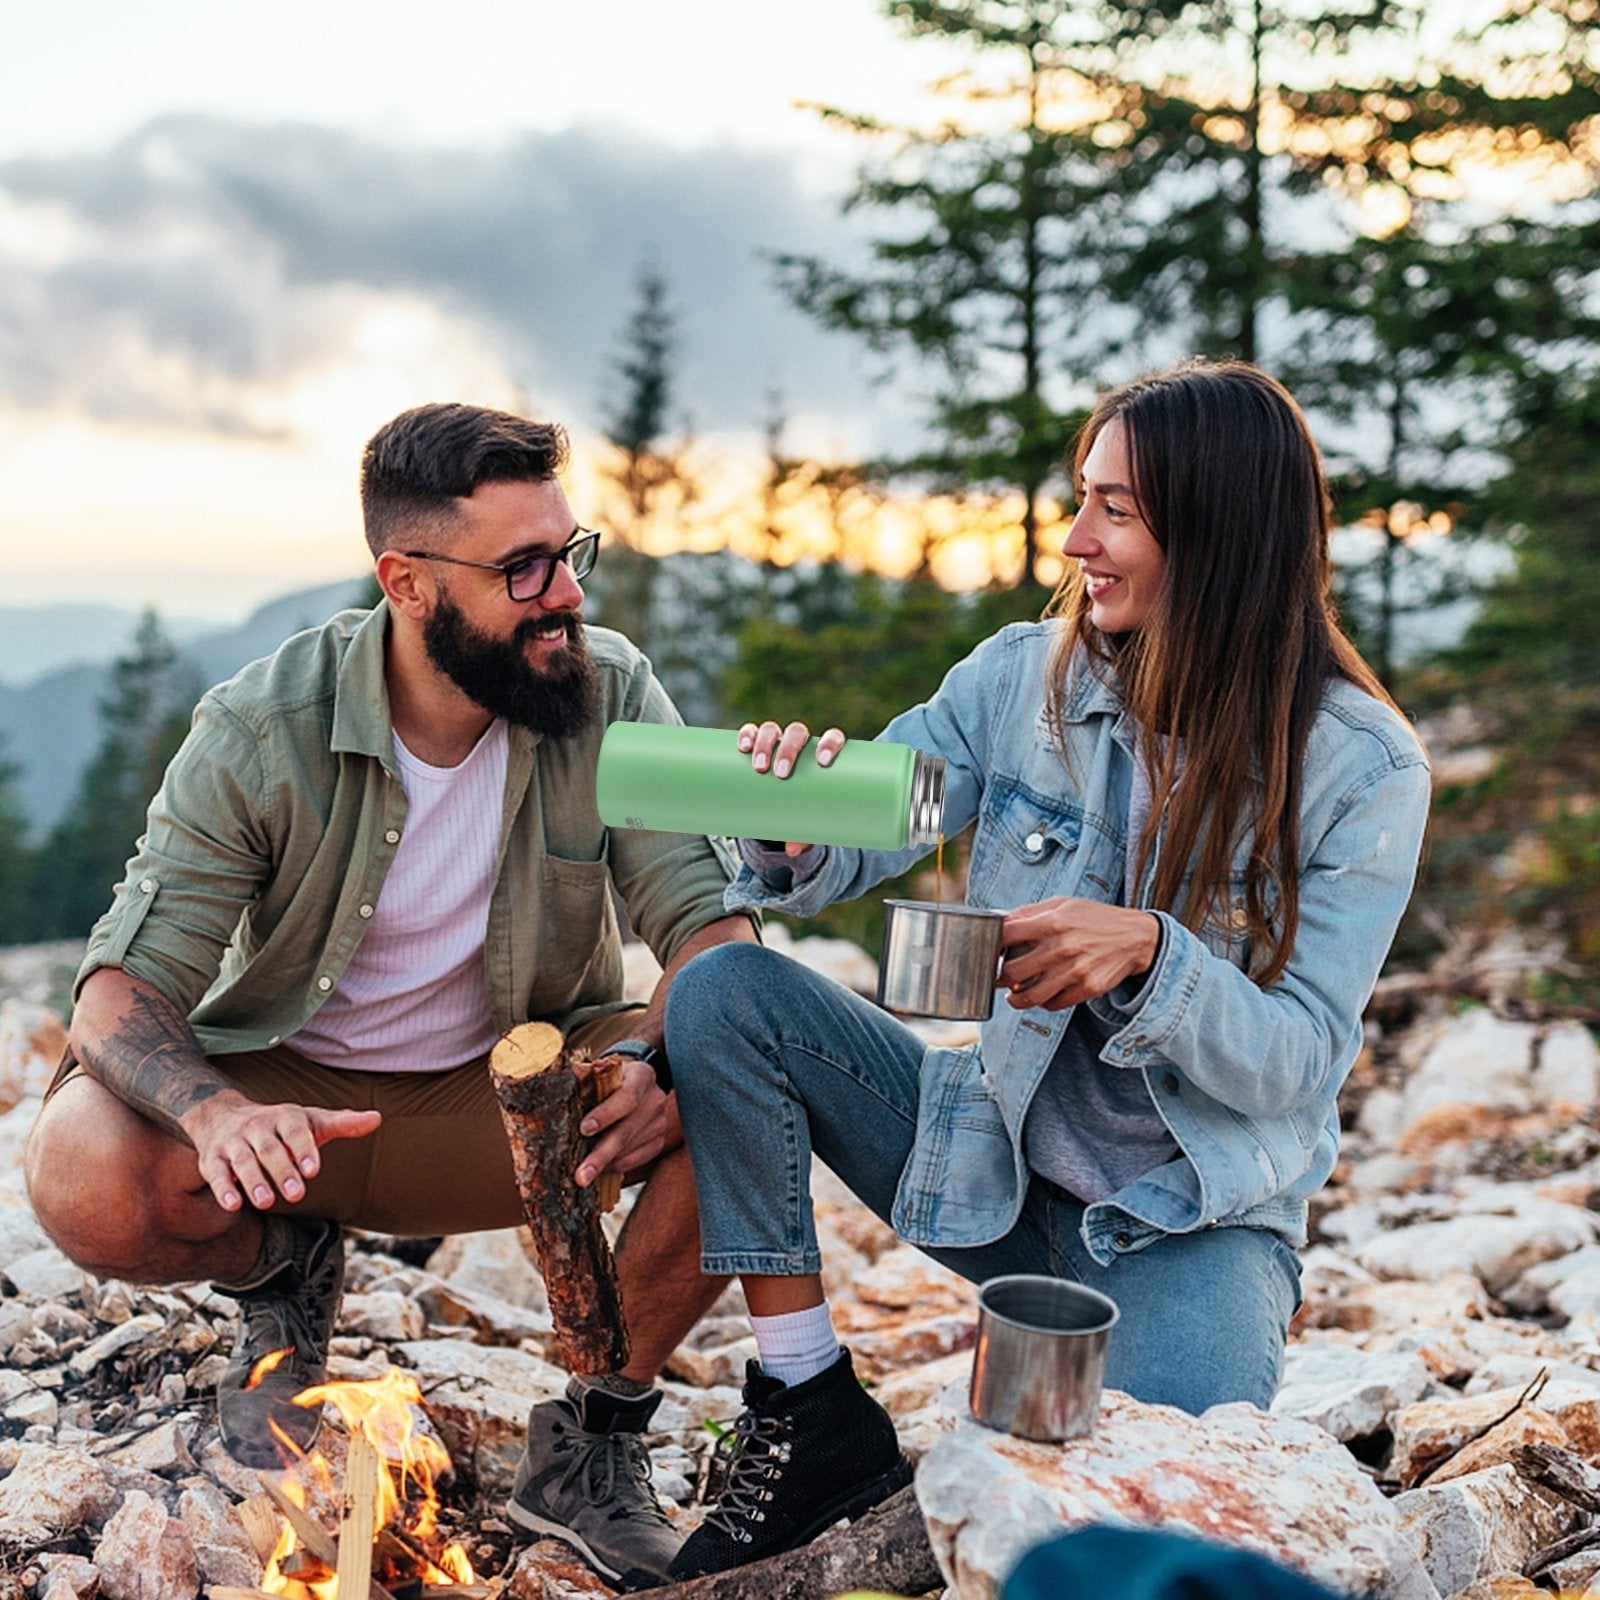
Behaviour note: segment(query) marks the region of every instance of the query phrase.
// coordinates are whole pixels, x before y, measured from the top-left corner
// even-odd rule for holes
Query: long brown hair
[[[1081,576],[1072,571],[1048,607],[1071,623],[1052,656],[1048,706],[1057,741],[1065,748],[1062,714],[1070,658],[1080,649],[1114,666],[1126,703],[1148,737],[1142,740],[1153,799],[1136,854],[1136,883],[1155,859],[1152,905],[1176,913],[1191,931],[1231,913],[1229,880],[1235,851],[1249,839],[1243,901],[1255,982],[1265,989],[1281,975],[1293,950],[1298,924],[1299,817],[1306,743],[1328,679],[1340,677],[1392,705],[1380,682],[1339,628],[1330,595],[1330,500],[1318,453],[1301,410],[1283,387],[1252,365],[1196,362],[1129,383],[1101,399],[1075,441],[1075,479],[1100,432],[1114,420],[1124,427],[1138,509],[1166,555],[1166,580],[1150,614],[1136,632],[1111,638],[1093,626]]]

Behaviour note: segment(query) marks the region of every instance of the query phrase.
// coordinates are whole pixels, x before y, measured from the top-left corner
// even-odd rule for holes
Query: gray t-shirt
[[[1180,1155],[1179,1149],[1158,1110],[1140,1069],[1109,1066],[1099,1054],[1118,1025],[1104,1025],[1085,1004],[1077,1007],[1029,1108],[1022,1134],[1029,1168],[1086,1203],[1101,1201],[1137,1178]],[[1128,808],[1128,842],[1135,847],[1150,813],[1151,793],[1142,753],[1136,749]],[[1122,905],[1139,904],[1139,886],[1133,882],[1137,850],[1130,847],[1125,858]],[[1142,990],[1124,994],[1125,984],[1108,997],[1129,1018],[1144,1000]]]

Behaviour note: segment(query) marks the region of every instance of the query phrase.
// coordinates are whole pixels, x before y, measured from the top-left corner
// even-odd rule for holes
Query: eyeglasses
[[[477,562],[438,553],[412,550],[401,552],[409,558],[436,561],[500,572],[505,579],[508,596],[513,602],[525,602],[543,597],[552,582],[558,565],[564,563],[569,566],[574,579],[581,581],[593,570],[597,557],[600,532],[579,528],[576,536],[558,551],[529,554],[503,564]]]

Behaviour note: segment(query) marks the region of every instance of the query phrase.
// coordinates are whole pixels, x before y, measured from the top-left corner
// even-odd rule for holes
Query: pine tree
[[[55,937],[81,937],[106,907],[126,861],[143,832],[147,806],[184,735],[199,687],[151,608],[142,614],[129,650],[112,663],[110,687],[98,706],[103,733],[100,745],[81,778],[74,801],[46,838],[37,862],[35,898],[45,934]]]
[[[33,854],[28,845],[26,820],[16,786],[20,768],[0,752],[0,945],[23,943],[33,939],[37,925],[33,903]]]

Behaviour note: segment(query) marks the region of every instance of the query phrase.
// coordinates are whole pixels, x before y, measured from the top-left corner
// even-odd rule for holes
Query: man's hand
[[[651,1064],[629,1057],[598,1058],[624,1061],[621,1086],[589,1112],[580,1126],[583,1134],[599,1135],[575,1172],[578,1186],[588,1186],[609,1169],[627,1175],[683,1142],[675,1098],[660,1090]]]
[[[1001,939],[1006,951],[996,985],[1011,991],[1007,1002],[1015,1009],[1039,1008],[1056,1011],[1105,994],[1131,976],[1145,972],[1154,961],[1160,945],[1160,923],[1151,913],[1077,898],[1057,897],[1006,914]]]
[[[333,1139],[369,1136],[381,1123],[380,1112],[306,1107],[288,1103],[263,1105],[228,1089],[203,1100],[182,1118],[182,1130],[197,1151],[200,1174],[224,1211],[237,1211],[247,1202],[258,1209],[270,1209],[278,1195],[293,1204],[305,1197],[305,1182],[320,1171],[319,1147]]]

